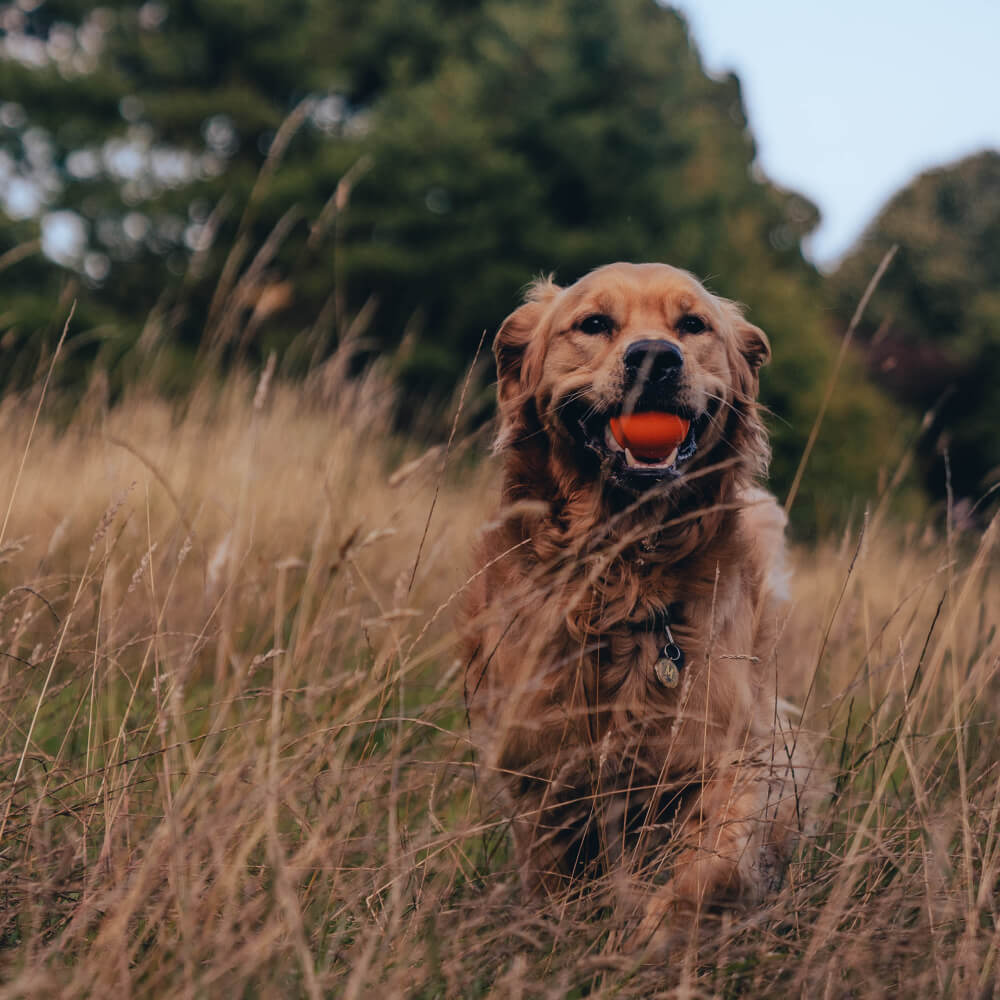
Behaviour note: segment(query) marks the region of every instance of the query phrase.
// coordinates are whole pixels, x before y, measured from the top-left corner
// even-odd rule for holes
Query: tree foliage
[[[879,381],[903,403],[920,413],[934,409],[936,417],[923,452],[925,478],[932,492],[943,496],[949,472],[956,496],[975,499],[1000,478],[1000,439],[996,432],[996,418],[1000,411],[1000,152],[985,152],[921,175],[893,197],[837,271],[832,280],[840,316],[846,316],[880,256],[894,243],[901,247],[896,261],[878,288],[859,332],[866,341],[870,366]],[[944,470],[944,452],[950,456],[950,470]]]
[[[4,7],[8,36],[0,83],[11,125],[0,132],[10,176],[49,178],[36,212],[0,221],[0,251],[35,237],[41,216],[83,232],[57,268],[38,257],[17,265],[4,293],[2,341],[10,356],[29,359],[8,369],[8,380],[26,380],[37,362],[38,330],[51,329],[54,302],[72,274],[82,283],[69,378],[80,378],[95,359],[119,383],[154,364],[166,384],[182,383],[207,361],[279,351],[284,371],[295,372],[323,357],[346,333],[352,317],[369,317],[364,337],[373,352],[392,353],[407,400],[445,398],[469,362],[484,329],[494,330],[531,276],[552,270],[565,283],[610,260],[666,260],[702,276],[714,291],[752,304],[751,317],[771,335],[776,362],[764,375],[764,401],[774,411],[775,485],[785,489],[793,476],[838,348],[824,308],[824,284],[800,250],[819,213],[805,198],[774,186],[760,172],[737,78],[707,75],[681,16],[649,0],[476,0],[337,0],[200,0],[92,5],[74,0]],[[898,447],[899,421],[852,358],[826,418],[797,507],[803,523],[829,525],[874,484]]]

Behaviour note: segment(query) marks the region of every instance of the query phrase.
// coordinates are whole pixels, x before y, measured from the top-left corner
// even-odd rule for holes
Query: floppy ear
[[[497,369],[499,398],[502,403],[519,394],[521,390],[521,377],[525,351],[543,311],[543,306],[539,303],[528,301],[505,319],[494,340],[493,349]]]
[[[750,365],[751,369],[755,372],[771,359],[771,350],[769,341],[763,330],[747,321],[741,317],[737,326],[737,331],[740,338],[740,350]]]
[[[552,280],[551,275],[539,278],[530,285],[525,294],[525,303],[506,318],[499,330],[493,345],[498,377],[498,390],[501,400],[516,394],[520,387],[524,353],[547,305],[560,289]]]
[[[745,318],[743,307],[735,301],[726,299],[717,299],[735,335],[737,349],[749,366],[752,375],[756,375],[760,368],[770,360],[771,354],[769,339],[762,329],[751,323]]]
[[[561,289],[548,276],[537,280],[529,287],[524,304],[507,317],[501,326],[494,341],[493,348],[497,369],[500,428],[495,447],[499,451],[516,438],[526,423],[525,410],[531,398],[530,372],[525,370],[525,354],[548,304]]]
[[[742,310],[736,303],[726,301],[725,306],[729,314],[735,336],[735,346],[739,354],[739,360],[734,370],[736,389],[729,413],[726,437],[735,454],[741,458],[744,467],[751,477],[762,477],[766,474],[770,453],[766,430],[760,416],[757,398],[759,383],[758,370],[771,359],[769,339],[761,329],[744,318]]]

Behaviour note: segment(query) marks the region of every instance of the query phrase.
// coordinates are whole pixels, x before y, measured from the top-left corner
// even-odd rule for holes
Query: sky
[[[819,266],[830,267],[854,242],[891,195],[920,172],[987,148],[1000,149],[1000,0],[839,0],[835,3],[806,0],[684,0],[672,3],[686,15],[707,69],[715,75],[732,70],[739,76],[762,167],[774,182],[803,193],[819,206],[824,219],[806,249]]]

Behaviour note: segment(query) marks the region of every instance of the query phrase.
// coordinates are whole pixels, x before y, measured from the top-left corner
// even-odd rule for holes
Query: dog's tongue
[[[691,422],[672,413],[649,411],[610,418],[610,428],[617,442],[624,448],[628,448],[636,457],[650,461],[663,461],[685,440]]]

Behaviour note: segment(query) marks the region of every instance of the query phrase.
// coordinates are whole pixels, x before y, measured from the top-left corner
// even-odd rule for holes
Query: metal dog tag
[[[661,655],[656,661],[654,665],[654,673],[657,679],[663,686],[671,689],[676,687],[680,680],[680,673],[675,661],[666,655]]]
[[[654,673],[658,681],[665,687],[672,689],[678,685],[680,678],[680,670],[684,663],[684,656],[683,652],[675,640],[669,625],[669,616],[663,627],[667,641],[654,665]]]

